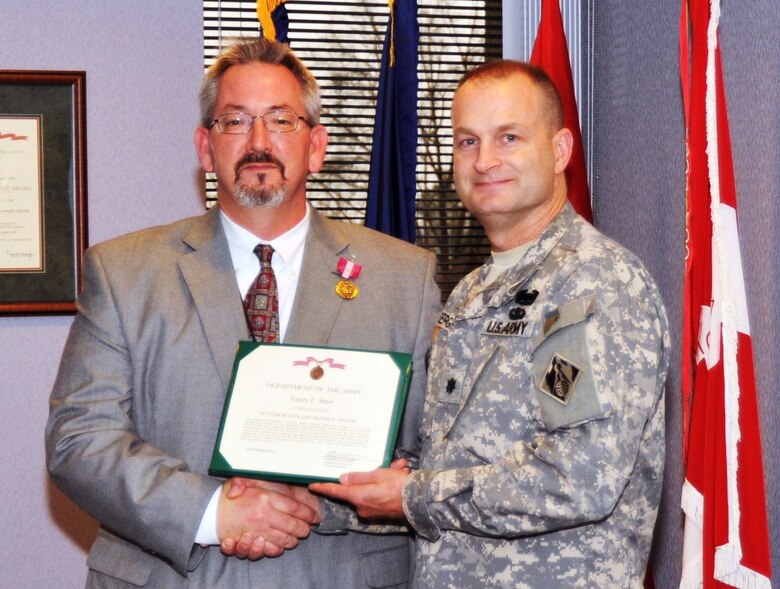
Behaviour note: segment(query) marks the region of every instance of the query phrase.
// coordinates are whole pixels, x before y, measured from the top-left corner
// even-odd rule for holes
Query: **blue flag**
[[[417,73],[419,33],[417,19],[417,0],[389,0],[391,14],[384,44],[379,84],[370,169],[365,225],[412,243],[416,240],[415,212],[418,122],[417,107],[418,78]]]

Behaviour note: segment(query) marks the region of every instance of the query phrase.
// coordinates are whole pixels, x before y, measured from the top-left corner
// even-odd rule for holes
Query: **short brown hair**
[[[502,59],[487,62],[465,73],[460,79],[457,85],[456,90],[468,82],[501,80],[516,75],[524,75],[542,92],[549,116],[553,131],[557,131],[563,127],[563,111],[560,96],[555,85],[546,72],[541,68],[526,62]]]

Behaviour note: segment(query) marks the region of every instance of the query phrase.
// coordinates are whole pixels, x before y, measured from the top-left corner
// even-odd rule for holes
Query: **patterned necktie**
[[[271,265],[271,260],[274,250],[270,245],[260,244],[253,249],[260,262],[260,271],[254,283],[249,290],[243,302],[249,328],[254,341],[259,341],[271,343],[278,341],[279,329],[278,306],[278,290],[274,272]]]

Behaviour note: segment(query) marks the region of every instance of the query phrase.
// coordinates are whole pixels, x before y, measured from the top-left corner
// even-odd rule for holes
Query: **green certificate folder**
[[[390,464],[410,381],[412,366],[411,356],[405,353],[261,343],[243,341],[239,343],[209,471],[213,476],[239,476],[304,484],[316,481],[336,481],[343,472],[366,471]]]

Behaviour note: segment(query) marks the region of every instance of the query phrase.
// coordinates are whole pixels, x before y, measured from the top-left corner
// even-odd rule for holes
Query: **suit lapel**
[[[247,339],[248,333],[229,249],[216,206],[202,216],[183,240],[193,250],[179,259],[179,266],[201,320],[207,341],[224,386],[227,390],[237,344],[240,339]]]
[[[335,271],[339,257],[349,245],[349,241],[335,223],[331,223],[312,207],[310,219],[310,225],[306,240],[303,260],[292,313],[285,337],[285,343],[317,345],[326,345],[336,318],[344,301],[334,291],[339,278]]]

